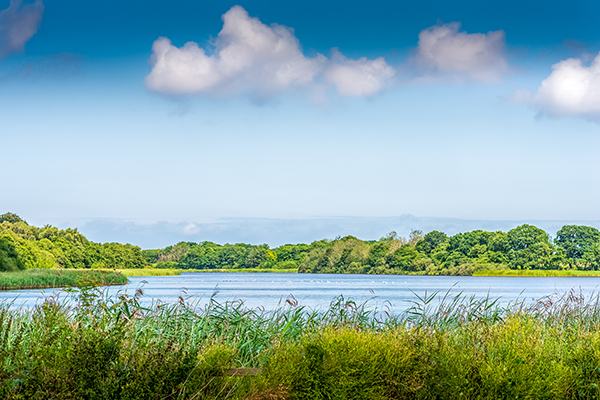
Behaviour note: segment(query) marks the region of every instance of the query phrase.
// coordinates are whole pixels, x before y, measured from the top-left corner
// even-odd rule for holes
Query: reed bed
[[[65,269],[31,269],[22,271],[0,273],[0,290],[36,289],[47,288],[85,286],[99,286],[122,285],[127,283],[127,277],[116,271],[85,270]]]
[[[600,397],[600,301],[597,295],[586,297],[574,291],[530,302],[518,301],[502,308],[496,299],[432,294],[415,298],[411,308],[402,314],[392,314],[389,307],[378,309],[338,297],[324,311],[305,309],[291,296],[273,312],[246,308],[242,302],[219,303],[212,298],[202,301],[182,295],[177,304],[155,303],[147,308],[142,306],[143,289],[110,297],[101,288],[82,287],[76,301],[58,295],[31,309],[12,309],[8,303],[0,307],[0,398],[7,399],[426,399],[594,399]],[[232,368],[260,368],[258,375],[229,376]]]

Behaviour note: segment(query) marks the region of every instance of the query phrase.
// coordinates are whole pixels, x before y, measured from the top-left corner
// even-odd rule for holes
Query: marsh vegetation
[[[500,308],[494,300],[434,295],[415,298],[412,307],[402,314],[394,315],[385,308],[377,310],[338,296],[323,312],[304,309],[291,297],[272,313],[246,307],[240,302],[220,303],[210,298],[204,304],[182,295],[178,303],[170,305],[157,303],[143,308],[140,302],[143,293],[140,288],[132,295],[108,296],[100,289],[84,288],[76,301],[53,297],[33,309],[11,309],[7,304],[0,308],[0,397],[8,399],[200,399],[512,399],[516,398],[591,399],[600,397],[600,300],[597,295],[585,298],[574,291],[528,303],[518,301]],[[259,375],[230,376],[233,368],[259,368]]]

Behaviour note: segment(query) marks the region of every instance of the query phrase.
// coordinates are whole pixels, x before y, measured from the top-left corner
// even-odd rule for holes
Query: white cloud
[[[394,69],[387,64],[382,56],[374,60],[368,60],[364,57],[357,60],[350,60],[345,57],[336,49],[334,49],[332,59],[333,63],[329,66],[326,72],[327,81],[334,84],[339,94],[343,96],[371,96],[383,89],[388,81],[392,78],[395,73]]]
[[[448,75],[454,78],[461,79],[467,78],[486,83],[494,82],[500,79],[508,70],[508,64],[504,56],[505,48],[505,35],[503,30],[495,31],[485,34],[479,33],[469,34],[465,32],[459,32],[460,22],[453,22],[448,24],[436,25],[420,32],[416,56],[414,61],[419,68],[421,73]]]
[[[162,37],[153,42],[151,61],[152,71],[146,78],[146,86],[151,90],[170,95],[201,94],[231,95],[246,91],[262,97],[269,96],[294,88],[318,85],[326,73],[327,80],[334,84],[342,96],[368,96],[376,93],[383,88],[385,82],[394,72],[382,58],[370,61],[363,58],[356,60],[348,60],[339,53],[333,61],[318,53],[315,57],[306,57],[303,53],[299,42],[291,28],[275,24],[268,26],[253,18],[241,6],[235,6],[222,16],[223,28],[214,43],[214,51],[210,55],[195,42],[189,42],[180,48],[173,45],[169,39]]]
[[[543,114],[554,116],[584,116],[589,118],[596,119],[600,116],[600,52],[588,67],[579,58],[572,58],[560,61],[552,66],[552,72],[549,77],[544,80],[533,97],[533,106]]]
[[[0,12],[0,59],[12,53],[24,50],[24,45],[38,30],[44,9],[43,0],[37,0],[33,3],[22,5],[22,0],[11,0],[10,5],[8,8]]]

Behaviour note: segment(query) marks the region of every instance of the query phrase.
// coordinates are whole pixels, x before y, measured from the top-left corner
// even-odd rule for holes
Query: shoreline
[[[95,286],[118,286],[127,284],[129,277],[169,276],[179,276],[183,273],[204,273],[208,274],[231,273],[272,273],[301,274],[295,269],[220,269],[208,270],[186,269],[153,269],[145,268],[139,269],[106,270],[102,269],[84,270],[77,269],[69,270],[65,269],[27,270],[0,274],[0,291],[46,289],[67,287],[72,288],[91,284]],[[360,274],[358,275],[397,276],[442,276],[505,277],[520,277],[543,278],[549,277],[570,278],[600,278],[600,271],[560,270],[492,270],[475,271],[472,275],[428,275],[422,272],[399,274]],[[318,273],[301,273],[305,275],[323,275]],[[333,274],[341,276],[354,274]],[[30,284],[37,280],[40,284]],[[63,278],[62,274],[67,274]],[[125,280],[118,277],[122,276]]]
[[[128,280],[126,276],[118,271],[91,270],[71,269],[31,269],[27,270],[0,273],[0,291],[26,290],[60,288],[64,288],[103,286],[115,286],[128,284]]]
[[[398,274],[358,274],[360,275],[395,276],[393,275],[424,276],[465,276],[488,277],[592,277],[600,277],[600,271],[560,270],[497,270],[493,271],[487,270],[474,272],[473,275],[429,275],[422,272],[418,272]],[[183,273],[284,273],[301,274],[295,269],[216,269],[208,270],[186,269],[122,269],[117,271],[128,277],[155,276],[169,276],[180,275]],[[301,273],[307,275],[321,275],[318,273]],[[353,274],[335,274],[333,275],[351,275]]]

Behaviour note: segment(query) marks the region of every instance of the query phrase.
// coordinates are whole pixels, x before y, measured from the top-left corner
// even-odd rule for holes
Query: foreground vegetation
[[[563,226],[552,240],[546,232],[532,225],[522,225],[505,232],[490,232],[479,230],[449,236],[439,231],[427,232],[413,231],[407,239],[392,232],[378,240],[365,241],[351,236],[313,242],[309,244],[288,244],[274,248],[267,245],[233,244],[222,245],[207,241],[199,243],[183,242],[162,249],[144,250],[130,244],[106,243],[95,243],[88,240],[75,229],[60,230],[50,226],[38,228],[29,225],[14,213],[0,214],[0,271],[11,271],[35,268],[58,268],[147,270],[144,274],[161,274],[149,270],[255,271],[297,271],[303,273],[421,274],[434,275],[525,275],[530,274],[510,271],[600,271],[600,231],[592,227],[569,225]],[[562,273],[541,273],[542,275],[563,276]]]
[[[48,270],[33,269],[29,270],[12,272],[7,272],[0,274],[0,290],[34,289],[66,287],[96,286],[122,285],[127,283],[127,277],[116,271],[78,270]]]
[[[53,298],[32,309],[10,309],[6,304],[0,308],[0,397],[4,399],[421,399],[594,399],[600,397],[600,302],[597,296],[587,299],[572,292],[560,298],[547,298],[529,305],[517,303],[502,309],[491,299],[477,300],[470,298],[417,298],[412,308],[399,316],[337,297],[327,310],[319,312],[303,309],[291,298],[273,313],[246,309],[241,303],[220,304],[212,300],[202,307],[183,298],[176,305],[156,304],[148,308],[140,305],[142,291],[110,299],[97,289],[82,289],[78,303],[66,303],[59,298]]]

